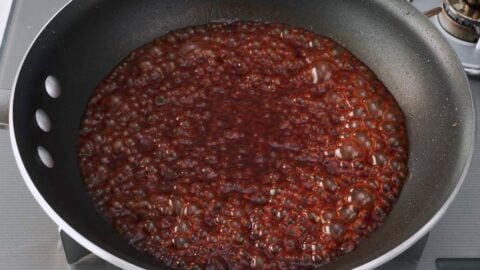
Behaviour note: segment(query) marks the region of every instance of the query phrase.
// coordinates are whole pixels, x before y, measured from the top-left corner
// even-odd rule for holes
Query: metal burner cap
[[[476,42],[480,36],[480,0],[443,0],[443,11],[439,17],[440,23],[445,30],[454,36],[465,41]]]

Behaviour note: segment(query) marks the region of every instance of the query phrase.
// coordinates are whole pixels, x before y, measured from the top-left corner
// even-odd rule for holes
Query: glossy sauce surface
[[[78,159],[87,189],[96,207],[120,234],[136,247],[151,254],[163,263],[180,268],[233,269],[298,269],[323,264],[354,249],[360,240],[376,229],[391,210],[407,174],[407,139],[403,114],[391,94],[369,69],[345,49],[331,40],[308,31],[286,25],[245,22],[216,23],[174,31],[132,52],[93,92],[79,132]]]

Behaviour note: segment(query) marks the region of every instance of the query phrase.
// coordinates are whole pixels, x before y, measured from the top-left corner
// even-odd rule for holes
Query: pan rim
[[[114,265],[123,269],[144,269],[127,260],[121,258],[109,252],[91,241],[78,232],[63,219],[48,203],[35,185],[28,172],[23,162],[16,140],[14,123],[13,118],[15,93],[19,77],[27,57],[40,36],[48,25],[66,8],[75,1],[69,0],[47,20],[28,47],[21,61],[17,70],[12,89],[9,104],[9,133],[14,156],[17,166],[28,189],[42,209],[55,223],[62,230],[70,236],[82,246],[94,254]],[[472,111],[472,116],[471,133],[465,135],[471,138],[467,143],[471,145],[466,156],[466,163],[455,187],[447,199],[437,212],[415,233],[392,249],[381,255],[367,262],[357,266],[352,269],[359,270],[366,270],[376,268],[398,256],[414,244],[432,229],[444,215],[458,193],[464,181],[470,167],[474,153],[476,132],[476,111],[470,87],[466,74],[463,71],[463,79],[468,90]],[[456,60],[457,67],[461,68],[458,56],[453,51],[448,44],[451,53]],[[402,5],[410,5],[407,3],[401,2],[389,3],[389,4]],[[412,7],[410,7],[415,12],[420,12]]]
[[[68,6],[73,3],[74,0],[70,0],[54,13],[42,27],[29,46],[23,57],[17,70],[10,96],[8,122],[9,120],[9,132],[12,149],[17,166],[27,187],[35,199],[42,209],[57,226],[75,240],[79,244],[94,254],[114,265],[123,269],[130,269],[139,270],[144,269],[125,260],[116,256],[92,242],[74,229],[52,208],[44,198],[35,185],[24,165],[16,140],[14,123],[13,119],[15,91],[16,89],[20,73],[24,65],[26,59],[37,40],[51,22]]]

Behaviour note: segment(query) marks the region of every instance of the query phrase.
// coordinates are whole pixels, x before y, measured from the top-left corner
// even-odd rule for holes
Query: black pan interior
[[[326,267],[334,269],[349,269],[368,262],[397,246],[423,227],[441,208],[456,186],[471,156],[473,144],[474,109],[466,78],[450,48],[422,15],[402,1],[367,0],[277,1],[235,0],[179,1],[145,0],[83,0],[71,2],[43,31],[27,56],[17,82],[13,106],[13,127],[22,160],[36,187],[55,211],[77,231],[102,248],[123,259],[146,268],[152,268],[155,264],[151,258],[136,251],[116,235],[95,211],[86,194],[76,161],[75,145],[78,127],[90,93],[106,74],[132,50],[172,29],[219,20],[257,20],[287,23],[306,28],[333,38],[350,50],[373,70],[395,96],[406,115],[410,142],[409,177],[398,202],[383,226],[356,250]],[[44,82],[47,75],[54,75],[60,83],[62,90],[60,97],[54,100],[46,94]],[[42,132],[35,123],[34,111],[41,107],[52,120],[51,132]],[[43,145],[51,154],[56,164],[50,169],[42,165],[37,154],[37,145]]]

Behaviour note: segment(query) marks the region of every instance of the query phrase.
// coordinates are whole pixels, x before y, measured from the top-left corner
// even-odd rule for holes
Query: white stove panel
[[[9,17],[13,2],[13,0],[1,0],[0,3],[0,48],[1,48],[3,43],[3,39],[7,25]]]

